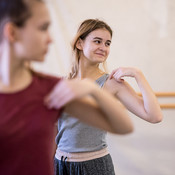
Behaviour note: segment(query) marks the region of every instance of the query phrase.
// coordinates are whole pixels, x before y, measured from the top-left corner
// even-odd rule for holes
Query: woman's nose
[[[52,38],[49,32],[48,31],[47,42],[48,44],[52,43]]]
[[[107,48],[105,44],[106,43],[101,43],[100,48],[100,50],[105,51]]]

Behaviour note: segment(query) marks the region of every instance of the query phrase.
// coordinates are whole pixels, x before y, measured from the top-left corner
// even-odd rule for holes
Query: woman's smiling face
[[[105,29],[97,29],[88,34],[90,35],[88,35],[84,40],[81,40],[81,48],[83,56],[91,62],[96,63],[100,63],[104,62],[107,58],[109,54],[110,50],[111,39],[111,35],[109,31]]]

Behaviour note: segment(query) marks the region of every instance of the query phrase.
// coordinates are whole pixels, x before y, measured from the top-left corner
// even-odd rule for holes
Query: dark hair
[[[0,0],[0,42],[1,40],[2,30],[5,23],[7,22],[11,22],[15,24],[16,26],[21,27],[24,25],[26,20],[32,15],[30,9],[29,3],[31,3],[33,1],[37,1],[42,2],[42,0]]]

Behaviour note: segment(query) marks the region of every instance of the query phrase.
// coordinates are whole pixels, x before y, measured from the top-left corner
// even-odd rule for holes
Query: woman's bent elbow
[[[134,131],[134,127],[133,126],[131,126],[129,127],[124,131],[120,133],[122,134],[129,134],[133,132]]]
[[[149,122],[154,124],[159,123],[163,120],[163,115],[161,114],[157,114],[157,115],[150,117],[148,121]]]
[[[122,135],[127,134],[129,134],[133,132],[134,130],[134,128],[132,124],[129,125],[124,127],[124,126],[121,128],[116,128],[113,132],[113,133]]]
[[[158,117],[150,121],[150,122],[154,124],[159,123],[163,120],[163,117],[162,116],[158,116]]]

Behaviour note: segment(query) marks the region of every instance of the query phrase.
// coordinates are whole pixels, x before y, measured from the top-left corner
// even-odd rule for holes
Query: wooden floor
[[[107,139],[109,147],[110,152],[115,166],[116,175],[175,175],[175,110],[163,110],[164,117],[163,121],[158,124],[151,124],[144,121],[136,117],[131,115],[134,123],[135,129],[134,133],[129,135],[123,136],[114,135],[108,134]]]

